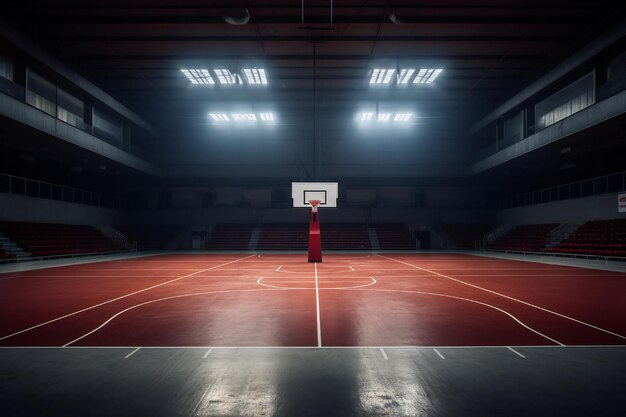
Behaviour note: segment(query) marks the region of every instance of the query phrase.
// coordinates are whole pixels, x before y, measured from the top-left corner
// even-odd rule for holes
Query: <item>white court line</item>
[[[124,357],[126,359],[128,358],[141,349],[141,347],[138,347]]]
[[[317,262],[314,263],[315,277],[315,282],[316,304],[316,309],[317,331],[317,335],[318,347],[322,347],[321,330],[320,309],[319,296],[318,277],[317,266]]]
[[[263,289],[244,289],[240,290],[231,290],[209,291],[190,294],[184,294],[151,300],[131,306],[113,315],[99,326],[87,333],[65,344],[64,347],[71,345],[92,334],[100,330],[117,317],[129,311],[139,307],[163,301],[188,297],[196,296],[239,292],[240,293],[249,292],[268,291]],[[375,289],[371,290],[367,289],[352,289],[356,291],[367,291],[394,292],[435,296],[443,297],[465,301],[489,307],[498,311],[508,316],[523,327],[548,340],[561,346],[565,346],[564,344],[532,328],[507,311],[489,304],[474,300],[450,295],[408,290]],[[319,301],[319,291],[316,284],[317,339],[318,341],[318,347],[322,347]],[[271,291],[279,291],[293,290],[289,288],[278,288]],[[312,290],[312,288],[305,288],[305,290]],[[263,278],[261,277],[257,283]]]
[[[133,305],[118,312],[105,321],[99,326],[77,338],[63,345],[63,347],[67,347],[100,330],[117,317],[129,311],[139,307],[163,301],[188,297],[204,295],[221,294],[225,293],[246,292],[273,291],[277,290],[255,289],[241,289],[239,290],[223,290],[202,292],[172,296],[151,300]]]
[[[460,349],[504,349],[511,346],[497,345],[461,345],[439,346],[414,345],[374,346],[365,345],[361,346],[324,346],[320,349],[377,349],[381,347],[392,350],[427,349],[437,349],[441,350]],[[221,349],[225,350],[256,349],[319,349],[315,346],[225,346],[184,346],[142,346],[141,349],[154,349],[158,350],[177,349]],[[626,345],[569,345],[565,346],[555,345],[520,345],[513,347],[528,349],[561,349],[565,350],[582,349],[603,349],[607,348],[612,349],[626,349]],[[61,346],[0,346],[0,350],[21,349],[40,349],[44,350],[59,349],[67,350],[78,349],[129,349],[135,346],[69,346],[65,347]]]
[[[382,355],[385,360],[388,360],[389,359],[384,349],[384,348],[380,347],[382,348],[379,348]]]
[[[445,360],[445,357],[440,353],[438,349],[435,348],[433,349],[436,354],[443,360]]]
[[[560,346],[564,346],[566,345],[555,339],[548,336],[529,326],[512,314],[505,310],[487,303],[471,299],[455,296],[444,294],[427,292],[410,290],[386,289],[370,289],[366,288],[364,289],[356,289],[353,291],[365,291],[388,292],[394,292],[425,295],[455,299],[477,304],[494,309],[508,316],[520,325],[530,331]]]
[[[211,348],[209,348],[202,357],[204,359],[206,359],[211,353],[213,349]]]
[[[264,279],[276,279],[272,277],[261,277],[255,282],[259,285],[264,286],[270,288],[284,290],[313,290],[315,287],[299,287],[281,286],[268,284],[264,282],[263,283]],[[345,287],[324,287],[320,290],[340,290],[360,288],[367,287],[373,285],[377,283],[376,279],[372,277],[367,277],[372,281],[366,284],[358,285],[353,285]],[[280,281],[279,279],[278,283],[307,283],[310,281]],[[351,281],[321,281],[324,282],[353,282]]]
[[[196,275],[203,272],[225,266],[251,257],[255,255],[251,255],[244,257],[218,265],[205,269],[177,278],[146,288],[124,295],[115,298],[95,305],[90,306],[56,318],[4,336],[0,337],[0,340],[4,340],[9,338],[26,332],[46,325],[75,315],[125,298],[159,287]]]
[[[507,346],[507,350],[508,349],[517,355],[523,358],[527,358],[525,356],[511,347]]]
[[[622,339],[626,339],[626,336],[619,334],[597,326],[565,315],[543,307],[538,306],[534,304],[482,287],[430,270],[399,260],[378,254],[375,255],[386,259],[404,264],[423,271],[429,272],[433,274],[459,283],[487,292],[530,306],[538,309],[558,316],[578,323],[615,336]]]

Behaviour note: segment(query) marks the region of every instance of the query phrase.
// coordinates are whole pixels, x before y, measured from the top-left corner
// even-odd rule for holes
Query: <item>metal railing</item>
[[[538,204],[550,202],[581,198],[590,196],[617,192],[626,191],[626,171],[618,173],[596,177],[528,192],[514,195],[501,200],[496,208],[508,208]]]
[[[0,173],[0,192],[37,198],[60,201],[104,207],[115,208],[122,208],[124,200],[118,196],[107,195],[90,191],[36,180]]]
[[[128,250],[136,252],[138,246],[138,242],[129,240],[127,236],[121,232],[109,225],[98,225],[97,228],[102,234],[112,240],[116,244]]]

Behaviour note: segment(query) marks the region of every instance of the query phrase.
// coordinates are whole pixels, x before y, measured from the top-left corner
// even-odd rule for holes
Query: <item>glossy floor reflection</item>
[[[157,349],[107,348],[26,349],[8,348],[0,349],[0,366],[2,415],[13,416],[283,416],[482,416],[495,415],[518,416],[604,416],[623,415],[623,397],[626,392],[626,347],[545,348],[516,347],[512,350],[505,348],[386,348],[306,349],[254,348],[186,348]]]

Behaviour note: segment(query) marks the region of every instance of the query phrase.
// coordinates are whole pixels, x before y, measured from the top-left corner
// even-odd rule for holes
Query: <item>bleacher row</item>
[[[66,255],[118,251],[122,249],[91,226],[35,223],[0,222],[0,232],[35,257]],[[12,259],[14,254],[8,254],[3,259]]]
[[[265,224],[261,225],[256,249],[263,250],[293,250],[306,249],[308,245],[308,224]],[[353,223],[338,224],[328,223],[322,225],[322,249],[351,250],[367,250],[372,249],[367,224]],[[248,248],[255,226],[251,224],[218,224],[213,230],[206,244],[206,248],[212,250],[243,250]],[[372,226],[378,237],[379,244],[382,249],[415,249],[415,245],[412,240],[409,232],[403,224],[379,224]]]
[[[516,227],[488,246],[489,250],[626,257],[626,219],[588,221],[565,239],[555,244],[548,243],[549,234],[558,224],[525,225]],[[53,256],[120,251],[121,247],[115,244],[92,226],[5,222],[0,222],[0,239],[10,239],[34,257]],[[253,243],[257,250],[305,250],[308,244],[308,224],[265,224],[258,227],[257,241]],[[367,224],[355,223],[334,224],[322,224],[322,245],[324,249],[363,250],[373,249]],[[251,224],[217,224],[206,242],[206,248],[210,250],[248,250],[256,226]],[[179,226],[126,226],[119,228],[126,233],[130,231],[129,238],[139,240],[139,249],[166,249],[165,242],[170,242],[179,230]],[[375,224],[369,226],[374,230],[381,249],[415,249],[415,245],[406,227],[402,224]],[[458,248],[472,249],[475,243],[490,227],[486,225],[458,225],[443,225],[449,237],[456,242]],[[0,245],[0,260],[10,260],[16,257],[12,249],[6,250]]]
[[[626,219],[613,219],[615,220],[595,221],[587,222],[573,233],[565,240],[552,247],[546,247],[539,249],[544,252],[609,256],[616,256],[621,257],[626,256]]]
[[[0,248],[0,260],[5,260],[12,259],[16,258],[14,254],[7,253],[3,250],[5,249]]]
[[[590,221],[581,226],[569,236],[555,244],[549,243],[549,233],[560,224],[523,225],[515,228],[489,245],[488,249],[502,251],[535,252],[600,256],[626,257],[626,219]]]

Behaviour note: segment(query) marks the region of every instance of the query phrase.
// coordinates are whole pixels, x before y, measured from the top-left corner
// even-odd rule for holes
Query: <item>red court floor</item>
[[[0,275],[0,346],[281,346],[459,346],[626,345],[626,274],[622,273],[457,254],[424,254],[352,255],[326,254],[322,264],[307,263],[305,255],[266,255],[230,254],[180,255],[157,256],[52,268]]]

